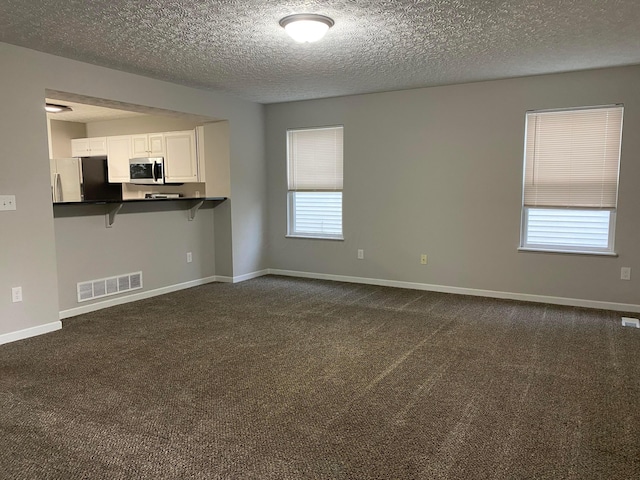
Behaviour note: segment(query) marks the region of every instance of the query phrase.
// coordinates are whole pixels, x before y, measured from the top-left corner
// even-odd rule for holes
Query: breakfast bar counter
[[[129,199],[97,200],[66,202],[54,202],[54,216],[63,216],[76,215],[79,213],[68,211],[76,207],[106,206],[107,211],[95,212],[99,214],[104,213],[106,218],[105,222],[107,228],[112,227],[115,221],[115,217],[125,205],[136,205],[138,209],[153,205],[156,210],[158,206],[162,205],[162,209],[169,209],[179,207],[188,211],[188,220],[192,222],[197,212],[203,205],[210,204],[215,207],[225,201],[228,197],[182,197],[160,198],[155,198],[133,198]],[[89,213],[80,213],[80,215],[85,214]]]

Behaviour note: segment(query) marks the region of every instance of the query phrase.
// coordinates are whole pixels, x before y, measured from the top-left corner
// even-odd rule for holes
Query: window
[[[343,142],[343,126],[291,130],[287,131],[288,185],[288,236],[336,239],[342,239]]]
[[[526,131],[521,248],[525,249],[588,253],[614,253],[613,243],[618,190],[618,183],[623,113],[623,107],[617,105],[566,110],[528,112],[526,116]]]

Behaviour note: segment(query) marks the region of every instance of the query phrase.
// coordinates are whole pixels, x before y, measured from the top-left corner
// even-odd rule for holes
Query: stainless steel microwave
[[[144,157],[142,158],[133,158],[129,160],[129,172],[130,182],[136,184],[164,184],[164,161],[163,157]]]

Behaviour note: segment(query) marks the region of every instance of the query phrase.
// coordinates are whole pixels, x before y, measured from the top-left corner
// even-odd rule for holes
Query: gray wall
[[[59,304],[61,311],[89,304],[94,302],[77,303],[76,282],[97,279],[141,271],[143,275],[144,290],[150,290],[208,277],[215,276],[214,208],[200,209],[193,221],[188,221],[187,205],[175,204],[155,205],[128,204],[117,214],[113,228],[105,229],[104,206],[55,206],[55,222],[56,250],[58,266]],[[186,263],[186,252],[192,252],[193,263]],[[95,301],[105,301],[104,297]]]
[[[183,259],[185,247],[212,245],[214,237],[225,239],[222,255],[233,256],[219,261],[234,276],[265,269],[266,174],[264,156],[264,106],[225,95],[176,85],[86,64],[0,43],[0,61],[3,71],[0,81],[0,94],[3,107],[0,132],[0,194],[16,194],[17,211],[0,213],[0,335],[57,321],[59,309],[65,309],[75,293],[76,282],[84,280],[86,275],[108,277],[110,268],[105,258],[118,258],[127,242],[125,238],[133,238],[137,244],[155,248],[158,230],[168,232],[169,240],[182,233],[186,238],[174,249],[175,258]],[[226,210],[227,219],[213,220],[215,210],[199,213],[194,224],[187,224],[182,211],[128,213],[118,217],[113,232],[107,233],[102,216],[57,219],[55,228],[50,193],[46,119],[43,108],[46,89],[230,120],[231,129],[231,166],[233,203]],[[145,273],[145,286],[167,284],[199,278],[211,271],[217,261],[203,254],[201,270],[186,270],[182,261],[163,279],[153,280]],[[107,250],[102,257],[91,255],[92,244],[77,240],[78,231],[92,238],[117,238],[115,246],[104,240]],[[11,286],[23,286],[24,303],[11,303]],[[89,267],[66,261],[68,257],[88,259],[95,263]],[[161,242],[156,256],[165,255],[173,242]],[[59,277],[56,260],[56,242],[61,259]],[[230,231],[213,231],[212,222]],[[59,307],[58,290],[63,304]]]
[[[271,268],[529,294],[640,304],[640,187],[640,135],[640,66],[573,73],[273,105],[267,106],[267,147],[269,206],[269,254]],[[526,110],[613,103],[625,103],[625,112],[616,239],[617,258],[596,256],[518,252],[520,226],[524,119]],[[286,128],[345,124],[344,191],[344,242],[286,238]],[[632,281],[620,281],[620,266],[633,267]],[[428,254],[428,266],[419,265],[420,253]],[[365,249],[365,260],[355,259],[358,248]]]
[[[86,124],[77,122],[71,122],[55,120],[51,119],[50,122],[50,140],[52,145],[51,158],[66,158],[71,157],[71,139],[87,137],[87,133]]]
[[[156,116],[145,115],[143,116],[119,119],[91,122],[86,124],[87,137],[111,136],[165,132],[187,130],[193,129],[201,123],[185,118],[180,118]]]

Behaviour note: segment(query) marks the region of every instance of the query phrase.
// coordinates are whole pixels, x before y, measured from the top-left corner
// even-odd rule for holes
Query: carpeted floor
[[[63,331],[0,346],[0,479],[640,479],[640,330],[621,327],[619,313],[379,287],[269,276],[237,284],[211,284],[65,320]]]

